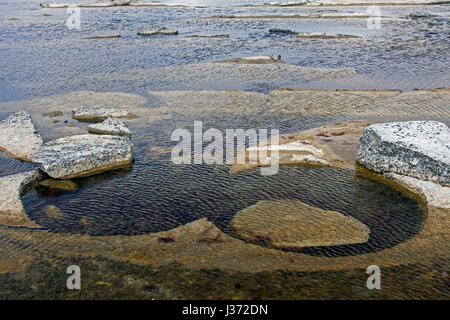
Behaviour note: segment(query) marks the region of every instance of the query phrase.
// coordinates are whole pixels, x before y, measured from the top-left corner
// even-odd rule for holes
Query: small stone
[[[101,123],[92,124],[88,126],[88,130],[90,133],[104,135],[113,135],[131,137],[131,132],[124,122],[116,118],[108,118]]]
[[[18,112],[11,115],[0,123],[0,150],[5,152],[15,158],[27,161],[30,161],[32,157],[39,149],[43,143],[43,138],[37,133],[34,125],[32,122],[30,114],[26,112]]]

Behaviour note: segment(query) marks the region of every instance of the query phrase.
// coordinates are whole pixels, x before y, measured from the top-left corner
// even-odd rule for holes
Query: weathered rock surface
[[[38,181],[41,176],[38,170],[21,173],[0,178],[0,224],[9,226],[38,227],[37,225],[28,218],[20,198],[25,191],[31,186]]]
[[[92,124],[88,126],[88,131],[93,134],[110,135],[124,136],[131,137],[131,132],[124,122],[119,119],[115,118],[108,118],[101,123]]]
[[[111,170],[117,169],[131,164],[133,159],[133,146],[128,138],[122,137],[103,135],[93,135],[87,134],[61,138],[47,143],[37,152],[33,158],[33,162],[39,164],[41,169],[51,177],[58,179],[68,179],[88,176]]]
[[[351,217],[345,216],[339,212],[329,211],[314,207],[297,200],[276,200],[274,201],[261,201],[237,213],[232,220],[231,225],[240,236],[250,241],[267,245],[279,248],[296,248],[316,246],[331,246],[362,243],[368,241],[370,231],[368,227],[361,222]]]
[[[11,115],[0,123],[0,150],[16,158],[23,160],[30,161],[32,157],[39,149],[43,143],[43,138],[36,133],[36,130],[32,122],[30,114],[26,112],[18,112]]]
[[[448,127],[443,123],[432,121],[412,121],[408,122],[399,122],[379,124],[372,125],[364,129],[364,133],[359,142],[356,157],[358,163],[367,168],[374,171],[383,173],[392,172],[417,178],[424,180],[436,181],[442,184],[450,184],[450,138]]]
[[[128,112],[121,109],[109,108],[101,107],[93,106],[95,107],[85,106],[75,108],[72,112],[72,117],[77,120],[81,121],[92,122],[102,122],[108,118],[112,117],[113,118],[130,118],[134,116]]]
[[[162,28],[157,28],[145,30],[141,30],[137,31],[137,34],[140,35],[148,36],[163,35],[175,35],[179,33],[177,32],[179,31],[175,30],[168,29],[164,27]]]

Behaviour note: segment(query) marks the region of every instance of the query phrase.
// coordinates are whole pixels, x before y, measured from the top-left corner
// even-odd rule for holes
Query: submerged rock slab
[[[362,243],[368,241],[370,230],[365,224],[351,217],[345,216],[337,211],[328,211],[314,207],[297,200],[277,200],[273,201],[261,201],[237,213],[232,220],[231,225],[241,237],[253,242],[262,244],[278,248],[288,248],[292,249],[306,247],[327,246],[331,246]]]
[[[112,117],[113,118],[129,118],[133,116],[127,111],[121,109],[109,108],[94,106],[93,107],[89,106],[81,106],[76,108],[72,112],[72,118],[80,121],[93,122],[102,122],[108,118]]]
[[[391,172],[409,176],[425,180],[435,181],[443,184],[450,184],[450,138],[448,127],[443,123],[432,121],[410,121],[408,122],[400,122],[377,124],[366,127],[358,145],[356,157],[358,163],[372,171],[384,173]]]
[[[37,152],[33,158],[33,162],[39,164],[41,169],[51,177],[58,179],[68,179],[93,175],[106,171],[113,170],[130,165],[133,159],[133,146],[128,138],[115,136],[86,134],[62,138],[48,142]]]
[[[20,199],[23,193],[38,180],[41,176],[38,170],[21,173],[0,178],[0,224],[7,225],[7,226],[26,227],[36,228],[38,226],[27,217],[25,210]]]
[[[124,136],[131,137],[131,132],[124,122],[119,119],[115,118],[108,118],[101,123],[92,124],[88,126],[88,131],[94,134],[109,135]]]
[[[0,150],[5,152],[13,157],[23,160],[30,161],[32,157],[39,149],[43,143],[43,138],[35,132],[36,130],[32,122],[30,114],[26,112],[18,112],[11,115],[0,123]]]

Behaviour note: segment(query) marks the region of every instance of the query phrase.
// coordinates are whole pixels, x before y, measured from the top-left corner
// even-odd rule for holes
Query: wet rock
[[[425,180],[435,181],[443,184],[450,184],[450,138],[448,127],[443,123],[432,121],[412,121],[408,122],[400,122],[377,124],[366,127],[362,136],[358,144],[356,159],[362,166],[376,172],[386,173],[391,172],[409,176]]]
[[[141,30],[137,31],[137,34],[140,35],[148,36],[165,35],[175,35],[179,33],[177,32],[179,31],[175,30],[168,29],[164,27],[162,28],[157,28],[145,30]]]
[[[427,205],[442,208],[450,208],[450,187],[446,187],[434,182],[429,181],[425,181],[415,178],[401,175],[394,173],[387,173],[383,175],[389,179],[418,194],[426,201]]]
[[[78,187],[78,186],[75,182],[68,180],[67,180],[46,179],[39,182],[39,185],[43,186],[47,188],[65,191],[76,191]]]
[[[24,208],[20,199],[24,192],[41,178],[41,173],[37,170],[20,173],[0,178],[0,224],[11,226],[21,226],[34,228],[38,226],[28,218]]]
[[[128,138],[104,135],[95,135],[87,134],[61,138],[46,143],[33,157],[33,162],[39,164],[41,169],[51,177],[58,179],[68,179],[93,175],[106,171],[113,170],[130,165],[133,159],[133,146]]]
[[[30,161],[32,157],[39,149],[43,143],[43,138],[37,133],[33,123],[32,122],[30,114],[26,112],[18,112],[11,115],[0,123],[0,150],[5,152],[15,158],[27,161]]]
[[[361,222],[351,217],[345,216],[337,211],[328,211],[314,207],[297,200],[277,200],[273,201],[261,201],[237,213],[232,220],[231,225],[241,237],[253,242],[279,248],[300,248],[305,247],[328,246],[363,243],[368,241],[370,231],[368,227]]]
[[[99,107],[82,106],[75,108],[72,112],[72,118],[80,121],[93,122],[102,122],[108,118],[132,118],[133,115],[126,111],[122,109]]]
[[[357,38],[361,38],[358,36],[342,34],[338,34],[320,33],[297,33],[297,38],[301,38],[320,39],[340,39]]]
[[[131,132],[125,124],[124,122],[119,119],[115,118],[108,118],[101,123],[92,124],[88,126],[88,131],[94,134],[109,135],[113,135],[131,137]]]

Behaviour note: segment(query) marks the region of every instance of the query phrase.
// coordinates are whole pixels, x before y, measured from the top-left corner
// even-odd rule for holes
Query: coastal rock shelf
[[[39,149],[43,143],[43,139],[40,135],[36,133],[36,129],[32,121],[30,114],[26,112],[18,112],[11,115],[0,123],[0,150],[5,152],[13,157],[21,160],[30,161],[32,157]]]
[[[88,126],[88,130],[90,133],[104,135],[111,135],[131,137],[131,132],[124,122],[119,119],[113,118],[108,118],[101,123],[92,124]]]
[[[351,217],[347,216],[335,211],[327,211],[309,205],[300,201],[292,200],[276,200],[272,201],[261,201],[252,206],[238,212],[232,220],[231,225],[236,231],[238,235],[250,241],[278,248],[287,248],[292,249],[305,247],[330,246],[363,243],[368,241],[370,232],[369,228],[361,222]]]
[[[62,179],[68,179],[88,176],[107,171],[118,169],[132,164],[133,158],[133,146],[128,138],[122,137],[103,135],[95,135],[87,134],[62,138],[48,142],[35,154],[32,161],[40,165],[40,169],[53,178]]]
[[[366,127],[358,145],[356,160],[363,166],[373,171],[383,173],[392,172],[417,178],[424,180],[436,181],[442,184],[450,184],[450,137],[448,128],[445,124],[433,121],[411,121],[409,122],[401,122],[377,124]]]
[[[38,226],[28,218],[20,198],[25,191],[35,183],[36,183],[42,174],[35,170],[0,178],[0,224],[19,227],[18,226],[30,227],[34,228]]]

